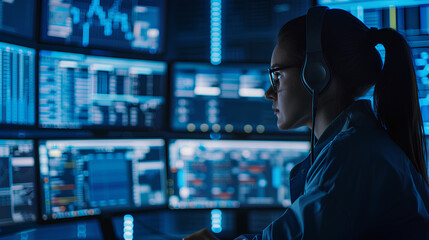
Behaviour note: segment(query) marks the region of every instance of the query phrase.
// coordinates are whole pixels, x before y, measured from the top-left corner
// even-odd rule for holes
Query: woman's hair
[[[426,162],[426,145],[422,118],[419,104],[417,83],[409,46],[404,38],[393,29],[385,28],[378,30],[369,28],[351,14],[343,10],[331,9],[325,13],[322,32],[322,46],[325,58],[331,71],[331,75],[340,89],[337,97],[344,103],[349,103],[360,97],[374,85],[374,109],[379,123],[387,132],[392,139],[404,151],[423,178],[428,182]],[[278,35],[278,42],[280,43],[286,40],[295,46],[303,63],[305,58],[306,38],[306,16],[301,16],[285,24],[281,29]],[[384,67],[379,53],[374,47],[378,44],[382,44],[385,49],[385,56]]]

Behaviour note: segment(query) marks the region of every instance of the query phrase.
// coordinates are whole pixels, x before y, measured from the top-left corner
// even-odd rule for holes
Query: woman
[[[291,171],[291,186],[292,204],[281,217],[274,221],[260,235],[239,237],[238,239],[311,239],[429,239],[429,186],[425,159],[426,149],[417,90],[417,84],[409,47],[403,37],[392,29],[369,29],[361,22],[346,11],[334,9],[327,11],[323,19],[322,38],[323,53],[331,71],[331,81],[319,97],[314,130],[318,140],[313,153],[315,158],[312,164],[309,157]],[[286,23],[278,33],[278,42],[272,54],[270,73],[274,83],[266,92],[266,98],[273,100],[273,108],[278,118],[278,127],[283,130],[306,126],[311,127],[311,96],[304,87],[300,78],[305,56],[306,30],[306,18],[303,16]],[[217,239],[205,229],[184,239]],[[374,112],[369,101],[356,100],[367,92],[374,85]],[[375,48],[375,44],[382,44],[386,51],[384,67],[378,52]]]

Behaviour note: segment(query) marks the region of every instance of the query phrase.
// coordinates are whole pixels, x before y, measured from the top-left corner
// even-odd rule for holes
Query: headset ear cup
[[[322,31],[324,16],[328,8],[326,7],[313,7],[308,10],[306,21],[306,55],[304,65],[301,74],[301,79],[305,87],[310,93],[312,96],[312,117],[311,140],[311,165],[314,161],[315,123],[317,110],[318,98],[319,94],[326,88],[330,80],[330,71],[325,61],[322,49]]]
[[[324,16],[328,9],[327,7],[314,7],[309,9],[307,14],[306,21],[306,37],[307,41],[306,46],[306,55],[304,64],[303,69],[301,75],[301,79],[306,89],[312,94],[319,94],[325,89],[328,84],[330,80],[330,73],[328,65],[327,65],[323,54],[322,45],[322,31]]]

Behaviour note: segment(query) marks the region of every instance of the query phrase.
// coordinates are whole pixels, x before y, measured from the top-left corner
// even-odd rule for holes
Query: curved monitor
[[[8,233],[21,230],[30,227],[34,227],[37,217],[37,205],[36,182],[36,177],[34,151],[34,145],[32,140],[0,140],[0,234]]]
[[[309,142],[289,141],[263,141],[231,140],[202,140],[178,139],[170,141],[169,148],[169,180],[171,184],[169,188],[169,207],[175,209],[202,208],[227,208],[250,207],[286,207],[290,205],[289,176],[291,169],[308,155],[310,146]]]
[[[46,221],[58,219],[97,215],[105,213],[113,213],[134,211],[160,207],[166,205],[166,175],[164,140],[160,139],[123,139],[119,140],[46,140],[40,141],[39,148],[40,173],[41,181],[42,219]]]
[[[149,54],[159,54],[163,52],[164,38],[165,0],[136,0],[132,1],[110,0],[95,0],[87,1],[77,0],[73,1],[63,0],[43,0],[42,9],[42,18],[41,37],[43,41],[82,47],[137,51]]]
[[[162,127],[165,108],[166,63],[142,60],[103,57],[71,53],[47,51],[41,50],[40,54],[39,87],[39,125],[44,128],[88,128],[92,127],[135,128],[150,130],[160,129]]]

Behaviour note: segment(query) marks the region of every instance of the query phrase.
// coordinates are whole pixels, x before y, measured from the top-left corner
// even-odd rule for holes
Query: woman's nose
[[[269,100],[274,100],[275,96],[274,90],[272,86],[271,85],[265,93],[265,98]]]

